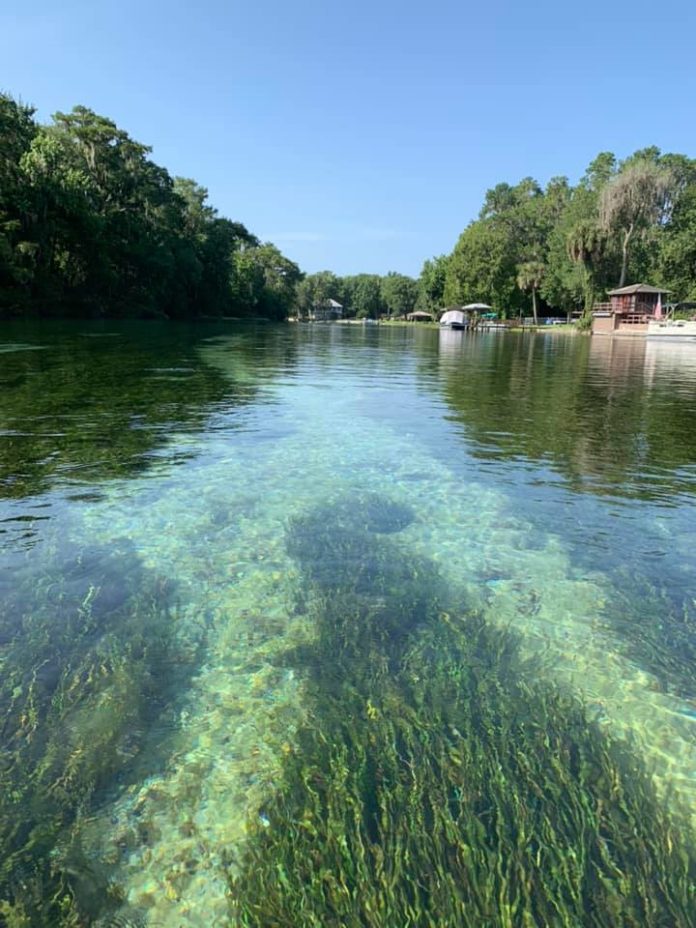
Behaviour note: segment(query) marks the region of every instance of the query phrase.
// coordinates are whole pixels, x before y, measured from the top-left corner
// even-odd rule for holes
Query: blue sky
[[[696,4],[691,0],[605,0],[586,3],[441,0],[427,2],[279,0],[200,0],[196,2],[146,0],[34,0],[0,8],[0,88],[36,106],[41,119],[80,102],[113,119],[136,139],[153,146],[153,157],[173,174],[188,175],[209,188],[211,201],[223,214],[243,222],[260,237],[271,240],[309,272],[329,268],[341,274],[395,270],[416,275],[426,257],[451,250],[461,230],[476,215],[487,187],[531,175],[543,182],[560,173],[575,181],[598,151],[613,150],[620,156],[650,144],[696,157],[696,67],[693,56]]]

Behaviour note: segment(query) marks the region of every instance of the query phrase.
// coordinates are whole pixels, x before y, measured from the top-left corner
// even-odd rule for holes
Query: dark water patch
[[[11,523],[30,523],[38,521],[44,521],[50,518],[47,516],[36,516],[28,514],[24,514],[22,515],[14,516],[2,519],[0,519],[0,524]]]
[[[17,351],[4,357],[2,376],[6,382],[0,396],[0,496],[20,498],[41,492],[69,477],[87,484],[102,479],[127,477],[144,471],[153,452],[163,453],[177,432],[203,430],[210,414],[223,403],[228,411],[248,403],[255,393],[252,384],[241,388],[229,377],[203,363],[195,351],[197,332],[189,328],[123,325],[123,331],[111,333],[79,332],[69,325],[40,327],[45,343],[42,351]],[[158,380],[151,372],[156,369],[163,374]]]
[[[68,495],[66,499],[71,502],[84,503],[98,503],[105,499],[104,494],[93,491],[88,491],[84,492],[79,492]]]
[[[683,833],[655,795],[653,783],[637,752],[612,738],[588,718],[581,703],[541,678],[537,664],[522,659],[516,635],[493,627],[467,609],[443,609],[447,597],[433,567],[426,564],[425,598],[411,604],[393,584],[392,563],[409,557],[394,541],[365,531],[336,528],[325,506],[290,526],[287,546],[304,571],[304,594],[316,626],[315,642],[293,657],[311,658],[300,667],[308,679],[306,717],[286,757],[279,787],[249,825],[250,839],[230,878],[233,923],[247,928],[331,926],[351,928],[392,928],[403,925],[527,928],[532,925],[602,926],[612,925],[690,928],[696,914],[696,864]],[[380,635],[377,604],[399,618],[399,635],[392,626]],[[317,559],[321,550],[330,552],[335,578]]]
[[[634,664],[650,673],[664,691],[685,699],[696,699],[696,589],[693,554],[696,550],[690,527],[694,524],[693,501],[686,503],[674,516],[652,506],[648,509],[624,502],[621,511],[612,506],[608,511],[597,499],[581,506],[566,493],[554,500],[546,500],[526,509],[525,515],[540,527],[551,524],[557,509],[555,530],[562,535],[575,575],[600,586],[604,592],[604,603],[597,618],[611,636],[614,647]]]
[[[122,540],[103,547],[86,547],[66,541],[38,564],[35,557],[21,563],[0,586],[0,898],[0,924],[33,926],[82,926],[109,912],[117,913],[124,902],[109,877],[109,868],[85,854],[80,843],[80,824],[118,784],[127,783],[129,769],[143,766],[139,756],[147,735],[167,713],[170,700],[195,667],[202,637],[179,620],[173,584],[145,568],[130,542]]]
[[[327,642],[340,643],[341,648],[360,653],[379,645],[384,656],[393,657],[415,626],[431,621],[438,607],[438,578],[431,565],[412,561],[384,533],[405,525],[413,516],[408,508],[372,493],[353,495],[319,507],[306,515],[292,520],[287,537],[288,553],[297,560],[314,592],[325,602],[318,628],[319,636]]]
[[[93,928],[147,928],[150,923],[145,912],[140,911],[130,907],[125,907],[119,912],[111,915],[103,916],[94,923]]]

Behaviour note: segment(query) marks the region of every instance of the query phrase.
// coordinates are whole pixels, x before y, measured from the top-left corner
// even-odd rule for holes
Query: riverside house
[[[643,336],[647,334],[649,322],[663,318],[662,299],[670,291],[640,283],[607,292],[611,301],[594,305],[592,315],[592,334],[603,335],[616,335]]]
[[[343,314],[343,305],[331,298],[315,304],[310,312],[309,317],[310,321],[334,321],[342,318]]]

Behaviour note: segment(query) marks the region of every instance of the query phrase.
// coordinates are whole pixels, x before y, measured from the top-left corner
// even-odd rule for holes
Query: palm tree
[[[520,289],[524,291],[531,290],[532,296],[532,304],[534,325],[538,324],[536,293],[543,279],[545,271],[545,265],[539,261],[528,261],[518,266],[517,280],[517,284]]]
[[[592,279],[591,266],[600,260],[606,247],[607,236],[603,229],[594,221],[590,219],[584,219],[576,223],[567,235],[567,250],[569,258],[582,270],[582,287],[584,298],[584,313],[588,314],[594,302],[594,289]]]

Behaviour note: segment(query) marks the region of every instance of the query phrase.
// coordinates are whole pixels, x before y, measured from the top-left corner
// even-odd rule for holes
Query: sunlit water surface
[[[550,678],[580,694],[602,726],[633,740],[653,772],[665,802],[684,803],[696,818],[696,670],[684,637],[696,624],[696,345],[549,335],[486,335],[381,327],[304,326],[237,328],[75,323],[69,326],[4,326],[0,331],[0,546],[3,596],[53,606],[58,596],[54,579],[69,567],[82,602],[101,579],[111,553],[117,585],[130,582],[117,571],[144,571],[166,587],[184,651],[153,683],[163,703],[118,747],[125,763],[101,782],[79,826],[86,857],[106,866],[128,902],[150,913],[152,925],[224,925],[229,854],[243,842],[247,818],[263,806],[303,713],[302,680],[277,657],[312,633],[296,598],[301,577],[284,544],[289,521],[321,503],[369,490],[412,507],[414,520],[393,537],[407,559],[435,563],[451,592],[495,622],[515,628]]]

